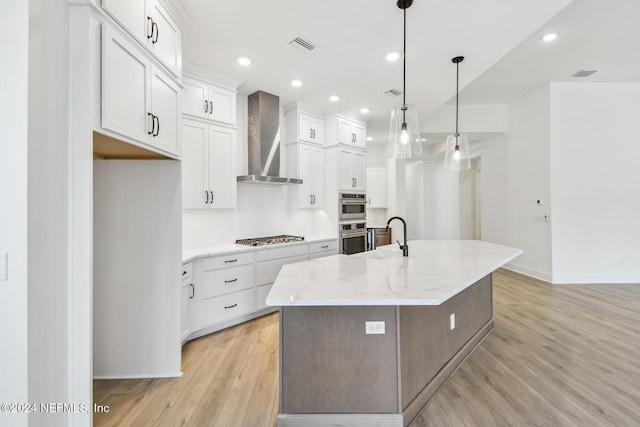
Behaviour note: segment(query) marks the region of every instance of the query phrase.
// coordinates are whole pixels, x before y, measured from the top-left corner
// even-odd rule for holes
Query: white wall
[[[638,119],[640,115],[640,84],[572,83],[553,83],[551,87],[551,160],[553,248],[553,283],[640,282],[640,168],[637,163],[640,158],[640,142],[638,136]]]
[[[94,359],[94,378],[144,378],[180,376],[181,366],[180,326],[181,216],[180,162],[168,160],[95,160],[94,165],[94,306],[93,329]]]
[[[406,168],[405,186],[406,190],[406,211],[407,231],[409,239],[423,239],[424,233],[424,222],[422,212],[422,207],[424,204],[424,194],[423,161],[406,161]],[[395,223],[391,226],[401,228],[401,223]]]
[[[0,254],[8,252],[8,281],[0,281],[0,337],[2,348],[0,354],[0,402],[29,402],[28,387],[28,338],[27,248],[27,181],[28,115],[28,72],[29,14],[28,1],[2,1],[0,5],[0,54],[3,59],[0,68],[0,134],[2,138],[0,145],[0,193],[3,199],[0,205]],[[27,414],[14,414],[0,413],[0,426],[27,426]]]
[[[480,153],[482,161],[482,236],[483,240],[523,249],[524,253],[507,266],[524,274],[551,282],[551,223],[543,221],[544,215],[549,215],[551,202],[550,195],[550,173],[549,104],[550,98],[548,85],[539,88],[510,104],[509,134],[485,146]],[[545,204],[541,206],[536,204],[536,199],[542,199]]]

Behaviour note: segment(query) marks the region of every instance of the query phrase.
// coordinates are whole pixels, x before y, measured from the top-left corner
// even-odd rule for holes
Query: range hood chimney
[[[303,179],[279,177],[280,165],[280,118],[279,97],[262,91],[258,91],[248,96],[248,175],[236,177],[238,182],[270,184],[301,184]]]

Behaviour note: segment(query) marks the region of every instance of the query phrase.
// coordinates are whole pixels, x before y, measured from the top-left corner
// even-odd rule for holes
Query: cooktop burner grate
[[[273,236],[254,238],[244,239],[239,239],[234,243],[238,244],[250,246],[260,246],[276,244],[294,242],[300,241],[304,241],[304,237],[299,236],[285,235],[279,235]]]

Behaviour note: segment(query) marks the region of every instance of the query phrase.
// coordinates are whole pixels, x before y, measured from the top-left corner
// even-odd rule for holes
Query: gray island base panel
[[[288,265],[281,270],[267,298],[267,305],[280,306],[280,401],[278,427],[354,426],[404,427],[412,421],[451,374],[493,328],[492,295],[492,272],[521,254],[522,250],[480,241],[409,241],[409,256],[405,258],[395,245],[384,246],[373,251],[349,256],[339,255]],[[384,322],[384,333],[366,333],[366,322]],[[382,332],[380,327],[368,332]]]
[[[357,427],[361,426],[400,427],[406,426],[414,419],[449,376],[493,328],[491,273],[442,304],[434,306],[284,306],[280,312],[280,412],[277,423],[278,427],[340,425]],[[385,334],[365,334],[365,321],[385,321]],[[455,313],[455,329],[450,329],[450,316]]]

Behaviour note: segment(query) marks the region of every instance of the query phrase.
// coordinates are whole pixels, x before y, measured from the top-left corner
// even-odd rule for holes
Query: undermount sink
[[[366,258],[375,259],[386,259],[388,258],[402,256],[402,252],[398,250],[391,251],[391,250],[375,250],[367,252],[362,253],[359,255]]]

